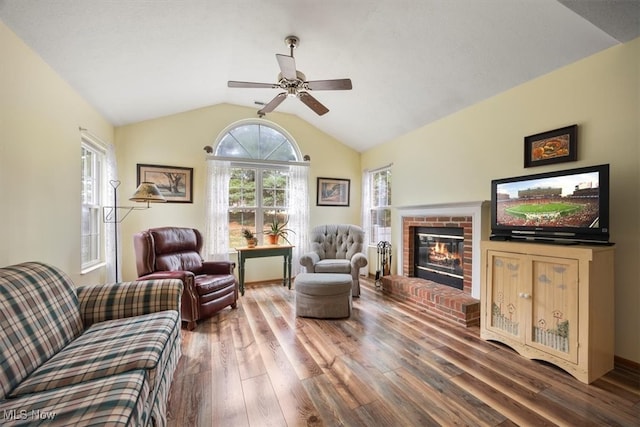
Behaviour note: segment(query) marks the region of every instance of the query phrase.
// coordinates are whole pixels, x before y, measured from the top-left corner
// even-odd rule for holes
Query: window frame
[[[240,161],[242,162],[231,162],[230,165],[231,170],[238,169],[251,170],[255,171],[255,205],[251,206],[233,206],[229,204],[228,212],[229,216],[229,222],[231,222],[232,211],[248,211],[254,213],[254,226],[242,226],[242,228],[248,228],[255,232],[259,244],[264,244],[263,231],[267,228],[266,219],[269,211],[274,211],[276,215],[286,215],[289,209],[287,202],[289,199],[288,195],[289,189],[289,172],[286,166],[253,162]],[[284,202],[281,206],[277,204],[268,206],[264,205],[264,187],[263,182],[265,172],[275,171],[280,171],[287,176],[287,185],[283,188],[284,194]],[[229,227],[229,241],[233,241],[232,227]]]
[[[259,163],[270,164],[278,164],[286,166],[298,163],[301,163],[302,155],[294,138],[284,129],[272,122],[262,119],[244,119],[233,123],[226,127],[219,135],[215,143],[212,157],[222,160],[227,160],[231,162]],[[242,143],[233,132],[242,127],[247,127],[251,126],[266,127],[278,133],[282,136],[284,141],[288,142],[293,151],[293,155],[294,159],[286,160],[282,160],[265,158],[265,153],[269,158],[273,153],[271,150],[265,151],[260,150],[261,157],[243,157],[240,152],[248,152]],[[227,135],[238,143],[240,150],[233,155],[225,154],[221,154],[220,150],[227,149],[221,145],[225,142]],[[259,129],[258,135],[262,136],[261,130]]]
[[[391,217],[392,203],[392,188],[391,181],[392,173],[391,166],[386,166],[369,172],[369,192],[370,200],[368,201],[369,231],[368,229],[369,239],[368,245],[377,245],[379,241],[386,241],[390,242],[392,237]],[[384,192],[386,193],[384,197],[381,197],[381,192],[379,187],[376,191],[376,177],[384,173],[387,174],[386,184]],[[374,221],[374,217],[380,218],[380,212],[388,219],[384,222],[388,225],[376,230],[379,221]],[[374,216],[374,211],[378,214]]]
[[[263,119],[246,119],[233,123],[220,133],[216,141],[213,158],[228,161],[231,170],[238,168],[255,170],[255,198],[256,206],[246,207],[232,206],[230,202],[227,210],[229,227],[229,241],[232,248],[238,239],[231,226],[232,220],[232,211],[244,210],[253,211],[255,215],[255,226],[246,226],[255,232],[259,244],[264,244],[263,231],[267,228],[266,219],[269,211],[275,211],[276,216],[287,215],[290,207],[286,204],[290,198],[288,193],[290,189],[290,166],[298,164],[309,165],[302,162],[302,155],[293,137],[285,130],[275,124]],[[275,160],[268,158],[277,150],[257,150],[262,157],[242,157],[241,153],[249,153],[245,148],[242,141],[236,138],[243,131],[237,132],[241,127],[255,126],[266,127],[282,136],[282,143],[276,148],[280,149],[283,143],[288,145],[294,158],[290,160]],[[264,206],[263,199],[263,174],[270,170],[279,170],[287,175],[287,184],[283,189],[285,194],[283,206]],[[238,144],[237,154],[231,157],[220,154],[220,149],[229,150],[227,136],[231,136]],[[265,144],[272,140],[273,132],[265,133]],[[259,128],[255,134],[259,135],[258,140],[262,144],[263,130]],[[225,141],[224,148],[220,145]],[[226,197],[230,197],[230,191]]]
[[[105,263],[105,251],[104,228],[102,220],[102,213],[105,190],[106,170],[107,165],[106,150],[84,135],[81,138],[81,200],[80,261],[82,273]],[[91,153],[91,161],[89,165],[85,162],[86,153]],[[85,231],[85,222],[88,218],[88,225]],[[85,208],[89,215],[85,219]],[[84,257],[88,252],[88,258]]]

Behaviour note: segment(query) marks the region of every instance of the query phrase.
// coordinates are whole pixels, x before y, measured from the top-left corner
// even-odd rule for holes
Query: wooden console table
[[[243,247],[235,248],[238,253],[239,273],[239,285],[241,295],[244,295],[244,279],[245,263],[246,259],[278,256],[282,256],[284,258],[283,269],[283,286],[287,286],[291,290],[291,276],[292,250],[294,246],[288,245],[263,245],[265,246],[247,247]]]

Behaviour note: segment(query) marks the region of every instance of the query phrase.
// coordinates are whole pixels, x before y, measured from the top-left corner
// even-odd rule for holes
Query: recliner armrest
[[[236,266],[235,262],[229,261],[206,261],[202,263],[202,268],[201,272],[204,274],[213,275],[220,275],[233,274],[234,270]]]
[[[172,279],[164,279],[162,280],[152,280],[115,283],[92,286],[88,285],[78,287],[77,292],[80,308],[80,315],[86,328],[95,323],[107,320],[130,317],[168,310],[173,310],[180,312],[183,285],[180,280]]]

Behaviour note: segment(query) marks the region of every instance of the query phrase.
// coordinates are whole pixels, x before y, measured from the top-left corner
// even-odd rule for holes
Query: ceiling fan
[[[295,36],[287,36],[284,41],[290,50],[290,55],[275,54],[281,71],[278,76],[278,83],[262,83],[235,81],[228,81],[228,87],[233,88],[277,88],[285,90],[278,94],[257,113],[261,117],[267,113],[271,112],[289,96],[298,98],[306,105],[319,115],[323,115],[327,113],[329,109],[312,96],[308,91],[321,90],[352,90],[352,84],[350,79],[319,80],[313,81],[307,81],[305,75],[296,69],[295,60],[293,55],[293,51],[299,43],[299,38]]]

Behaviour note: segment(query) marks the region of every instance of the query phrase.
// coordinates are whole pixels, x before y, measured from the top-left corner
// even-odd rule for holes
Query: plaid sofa
[[[0,425],[54,425],[164,426],[166,422],[166,407],[172,378],[180,356],[180,300],[183,288],[180,280],[156,280],[76,287],[62,271],[43,263],[29,262],[0,269]]]

